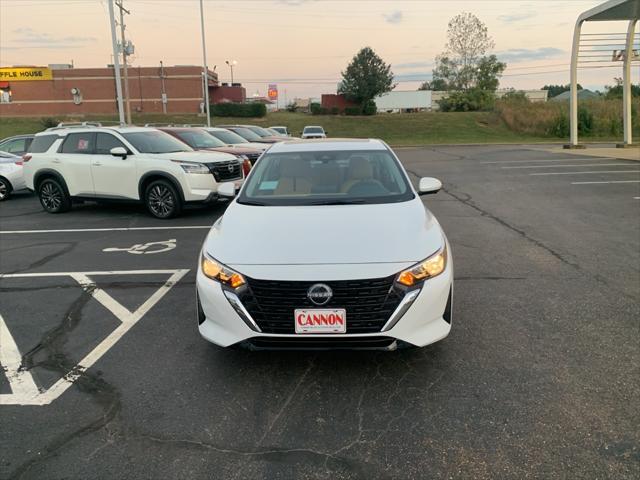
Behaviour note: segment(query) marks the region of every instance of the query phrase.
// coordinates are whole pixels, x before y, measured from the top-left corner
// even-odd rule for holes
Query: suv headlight
[[[233,289],[237,289],[247,283],[244,278],[240,273],[236,272],[202,253],[201,258],[201,269],[204,275],[211,279],[219,282]]]
[[[415,286],[427,279],[432,278],[442,273],[446,269],[447,255],[446,243],[440,250],[425,260],[410,268],[402,272],[397,276],[396,281],[400,284],[409,287]]]
[[[171,160],[181,166],[185,173],[192,174],[210,174],[209,168],[204,164],[200,163],[183,161],[179,160]]]

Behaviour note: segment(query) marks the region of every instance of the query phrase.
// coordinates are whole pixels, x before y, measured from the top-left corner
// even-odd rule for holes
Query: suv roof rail
[[[46,131],[69,128],[73,128],[96,127],[102,127],[102,123],[98,122],[88,122],[60,122],[57,126],[48,128],[47,127]]]

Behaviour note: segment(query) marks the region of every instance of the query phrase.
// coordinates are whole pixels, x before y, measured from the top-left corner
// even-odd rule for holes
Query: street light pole
[[[120,74],[119,57],[117,49],[117,40],[115,22],[114,9],[113,4],[114,0],[108,0],[108,5],[110,20],[110,27],[111,31],[115,79],[116,85],[116,93],[119,117],[119,121],[121,125],[125,125],[124,110],[122,96],[122,88]]]
[[[125,32],[124,13],[130,14],[130,12],[123,7],[122,0],[116,4],[120,11],[121,44],[123,61],[124,87],[124,93],[126,109],[126,116],[128,125],[132,123],[129,87],[127,60],[128,54],[126,48]]]
[[[210,128],[211,125],[210,112],[209,98],[208,81],[208,75],[207,58],[206,49],[205,34],[204,17],[203,0],[200,0],[201,27],[202,39],[203,63],[204,91],[204,96],[205,106],[207,118],[207,124]]]
[[[237,66],[237,62],[238,61],[234,60],[231,61],[228,60],[224,62],[230,67],[231,75],[231,84],[233,87],[234,80],[233,73],[233,69],[236,64]]]

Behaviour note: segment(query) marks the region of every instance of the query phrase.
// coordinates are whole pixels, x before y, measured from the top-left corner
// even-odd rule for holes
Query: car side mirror
[[[325,136],[327,136],[329,132],[325,130],[324,132]]]
[[[419,186],[418,191],[419,195],[426,195],[438,193],[442,189],[442,185],[441,181],[435,178],[429,177],[422,177],[419,182]]]
[[[236,196],[236,187],[235,183],[231,182],[224,182],[219,185],[217,191],[219,196],[223,197],[232,198]]]
[[[127,158],[128,153],[126,149],[123,147],[115,147],[110,150],[110,154],[113,156],[122,158],[123,160]]]

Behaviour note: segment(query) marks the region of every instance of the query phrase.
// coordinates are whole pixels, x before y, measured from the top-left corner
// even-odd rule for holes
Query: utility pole
[[[110,18],[110,25],[112,40],[113,57],[116,88],[116,93],[119,117],[119,121],[121,125],[125,124],[123,101],[122,100],[122,90],[120,74],[119,57],[117,50],[117,38],[113,4],[114,0],[108,0],[108,6]]]
[[[122,50],[123,63],[124,85],[124,93],[126,105],[127,124],[132,124],[131,113],[129,87],[127,63],[127,51],[125,37],[125,32],[124,13],[129,14],[131,12],[123,7],[123,0],[118,0],[116,4],[120,11],[121,46]]]
[[[204,91],[204,96],[205,106],[207,118],[207,126],[211,126],[208,83],[208,71],[206,50],[205,33],[204,15],[203,4],[203,0],[200,0],[201,28],[202,39],[203,59],[203,69]]]

